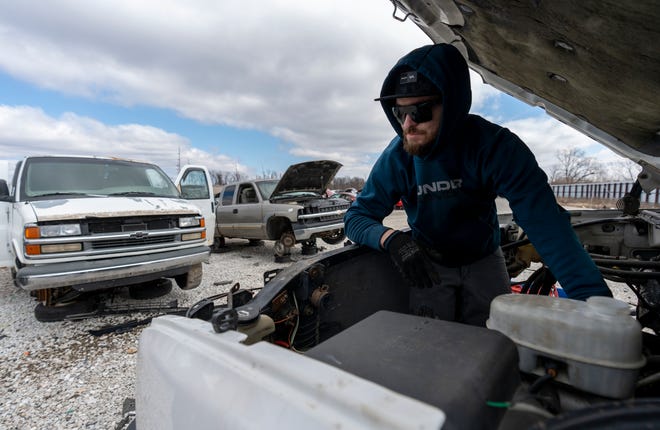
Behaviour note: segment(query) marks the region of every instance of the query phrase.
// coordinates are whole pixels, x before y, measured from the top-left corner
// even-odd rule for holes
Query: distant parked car
[[[341,192],[336,192],[329,198],[338,199],[342,199],[346,200],[350,202],[354,202],[357,197],[357,194],[355,193],[350,192],[346,191],[339,191]]]

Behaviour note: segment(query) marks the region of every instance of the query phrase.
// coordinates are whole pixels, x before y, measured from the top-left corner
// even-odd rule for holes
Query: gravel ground
[[[119,334],[115,333],[96,337],[89,334],[88,330],[132,320],[148,318],[151,314],[141,314],[101,317],[77,321],[41,323],[34,319],[33,310],[36,303],[28,293],[14,286],[8,271],[0,271],[0,429],[114,429],[122,419],[122,405],[125,399],[134,398],[135,376],[139,335],[144,326]],[[263,286],[263,271],[286,267],[288,263],[275,263],[273,257],[273,241],[267,241],[261,246],[248,246],[244,240],[229,240],[226,252],[212,254],[209,263],[205,265],[202,285],[192,291],[181,291],[175,286],[170,294],[156,301],[177,299],[179,306],[188,306],[203,298],[225,291],[237,281],[244,288],[257,288]],[[397,229],[405,225],[404,211],[396,211],[385,223]],[[630,292],[620,286],[613,286],[616,296],[629,302],[635,298]],[[114,304],[134,303],[122,289],[114,299]],[[293,260],[303,259],[298,245],[291,256]],[[327,251],[343,245],[330,246],[318,241]]]

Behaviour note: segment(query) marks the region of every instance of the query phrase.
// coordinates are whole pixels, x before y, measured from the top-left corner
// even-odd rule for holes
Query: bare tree
[[[364,178],[356,177],[335,177],[330,185],[332,189],[337,189],[342,190],[350,188],[360,189],[363,188],[365,182]]]
[[[607,180],[612,181],[617,181],[634,182],[642,168],[640,165],[630,160],[615,161],[607,164]]]
[[[214,183],[214,185],[223,185],[235,182],[238,182],[244,179],[248,179],[246,175],[237,170],[235,171],[210,171],[211,176]]]
[[[256,179],[277,179],[281,177],[281,173],[279,173],[276,171],[268,169],[262,169],[262,173],[261,175],[256,177]]]
[[[220,171],[211,170],[209,173],[210,173],[212,181],[213,181],[213,185],[224,185],[226,182],[226,177],[224,173]]]
[[[587,157],[584,151],[577,148],[570,148],[559,150],[556,155],[558,162],[553,168],[551,176],[551,183],[556,184],[570,184],[584,182],[590,182],[602,175],[603,170],[600,164],[593,158]]]
[[[235,171],[233,172],[226,172],[225,175],[226,183],[230,183],[237,182],[241,181],[244,177],[239,171]]]

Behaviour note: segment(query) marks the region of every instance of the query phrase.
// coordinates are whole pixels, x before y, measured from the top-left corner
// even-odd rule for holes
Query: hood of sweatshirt
[[[423,75],[436,86],[442,96],[443,107],[440,130],[431,150],[423,158],[427,158],[451,146],[455,138],[455,133],[467,118],[471,105],[471,92],[469,72],[467,64],[460,52],[454,46],[447,44],[437,44],[420,47],[412,51],[400,59],[390,71],[385,79],[380,93],[381,97],[393,94],[399,78],[404,71],[414,70]],[[380,101],[387,117],[396,132],[401,138],[403,133],[402,128],[391,109],[395,102],[394,98]]]

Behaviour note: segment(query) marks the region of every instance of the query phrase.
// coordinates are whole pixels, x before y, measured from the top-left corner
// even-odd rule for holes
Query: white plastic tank
[[[586,302],[568,299],[560,299],[547,296],[508,294],[496,298],[492,303],[487,327],[502,332],[517,344],[519,355],[519,369],[524,372],[541,375],[545,374],[545,363],[551,360],[558,364],[556,380],[588,392],[612,398],[627,398],[633,394],[639,369],[646,363],[642,351],[642,336],[640,324],[631,317],[628,304],[609,297],[590,297]]]

